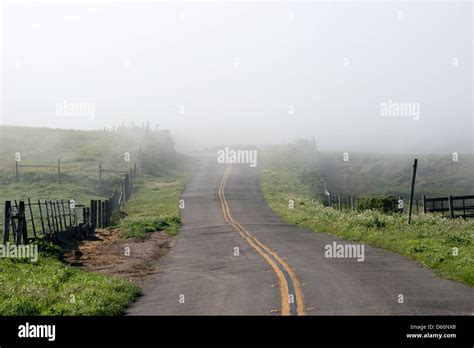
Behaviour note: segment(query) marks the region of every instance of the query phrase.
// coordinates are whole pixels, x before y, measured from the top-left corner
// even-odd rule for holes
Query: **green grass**
[[[148,132],[138,129],[114,132],[80,131],[38,128],[0,126],[0,204],[7,200],[25,200],[29,197],[34,201],[38,199],[66,199],[74,198],[77,203],[88,204],[90,200],[109,197],[121,179],[121,175],[104,174],[102,188],[98,184],[98,166],[101,162],[104,168],[122,170],[131,168],[136,160],[141,146],[144,175],[136,181],[132,198],[126,203],[125,212],[129,215],[118,223],[124,230],[124,237],[140,236],[152,230],[164,230],[171,235],[177,233],[179,222],[178,200],[192,164],[188,158],[175,152],[173,139],[168,131]],[[139,288],[116,277],[86,272],[68,266],[55,258],[41,255],[37,263],[0,258],[0,315],[119,315],[139,294]],[[58,184],[55,170],[23,169],[19,181],[15,183],[12,169],[16,152],[20,152],[23,164],[56,164],[57,157],[61,159],[62,183]],[[125,151],[130,153],[130,163],[124,160]],[[3,207],[0,211],[0,222],[3,217]]]
[[[180,224],[179,200],[185,184],[190,178],[190,173],[175,176],[174,180],[164,181],[149,177],[136,182],[136,191],[126,205],[124,211],[128,215],[119,222],[118,226],[124,229],[124,237],[139,237],[148,232],[159,231],[165,231],[166,234],[171,235],[177,234]]]
[[[7,259],[0,259],[0,281],[2,285],[0,293],[0,316],[19,315],[120,315],[123,311],[139,294],[139,288],[117,277],[109,276],[82,271],[65,265],[61,261],[51,257],[40,255],[37,262],[33,262]]]
[[[463,282],[474,287],[474,220],[464,220],[460,219],[450,220],[428,214],[422,214],[415,216],[411,225],[407,224],[406,216],[396,214],[390,215],[375,211],[340,211],[323,206],[314,192],[314,188],[301,179],[308,161],[302,161],[298,163],[298,158],[281,155],[287,153],[281,147],[265,150],[262,157],[263,168],[260,178],[261,188],[268,205],[286,221],[314,231],[328,233],[342,238],[380,247],[405,256],[418,262],[425,267],[433,269],[438,275]],[[289,209],[289,199],[294,200],[294,209]],[[458,255],[456,257],[454,248],[457,248]],[[304,155],[299,157],[304,160]]]
[[[130,129],[113,132],[65,130],[57,129],[5,126],[0,126],[0,203],[9,200],[25,200],[30,197],[33,202],[39,199],[65,200],[74,199],[76,203],[88,205],[91,199],[103,199],[111,196],[113,191],[120,183],[123,174],[109,173],[103,174],[102,180],[103,185],[99,187],[98,176],[98,167],[101,163],[104,169],[125,170],[132,168],[142,150],[143,169],[145,176],[166,181],[173,180],[189,170],[190,159],[175,152],[173,139],[167,130],[146,132],[142,129]],[[15,182],[13,172],[15,153],[21,153],[21,164],[42,164],[55,165],[57,158],[61,158],[62,183],[57,182],[57,174],[54,169],[25,168],[20,170],[20,182]],[[130,154],[130,162],[125,161],[125,153]],[[0,219],[3,219],[3,207],[0,211]],[[4,227],[0,223],[0,230]]]

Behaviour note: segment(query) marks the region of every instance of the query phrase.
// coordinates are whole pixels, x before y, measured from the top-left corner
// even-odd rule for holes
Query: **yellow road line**
[[[305,310],[303,296],[300,283],[294,272],[285,261],[284,262],[278,254],[270,249],[247,231],[243,226],[233,219],[225,195],[225,186],[231,171],[231,165],[228,165],[222,178],[219,187],[219,196],[224,217],[226,221],[233,226],[242,237],[245,240],[270,264],[277,276],[280,288],[281,298],[281,315],[290,315],[290,310],[289,295],[290,295],[288,282],[280,268],[279,265],[286,271],[290,278],[294,288],[296,303],[296,311],[298,315],[305,315]],[[278,265],[272,258],[267,255],[269,254],[278,261]]]

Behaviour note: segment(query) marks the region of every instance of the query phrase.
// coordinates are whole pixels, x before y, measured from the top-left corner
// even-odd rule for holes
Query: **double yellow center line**
[[[219,197],[224,217],[227,223],[233,226],[236,231],[240,234],[243,239],[247,241],[250,246],[261,255],[272,268],[277,276],[279,284],[281,296],[281,315],[304,315],[305,310],[302,292],[300,284],[296,276],[293,271],[286,262],[282,260],[278,254],[270,249],[247,231],[243,226],[233,219],[225,195],[225,186],[231,172],[231,165],[228,165],[222,178],[219,187]]]

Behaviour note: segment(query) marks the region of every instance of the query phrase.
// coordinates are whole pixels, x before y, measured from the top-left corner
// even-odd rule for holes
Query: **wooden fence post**
[[[102,201],[100,200],[97,201],[98,209],[98,214],[97,223],[97,227],[102,228]]]
[[[56,200],[55,207],[56,210],[57,208],[57,212],[56,217],[57,217],[59,221],[60,231],[61,231],[65,230],[63,228],[63,224],[61,218],[61,213],[60,208],[59,201]]]
[[[128,200],[130,196],[130,178],[128,172],[125,176],[126,190],[127,192],[126,199],[128,202]]]
[[[64,205],[64,201],[62,200],[61,199],[61,204],[63,212],[64,230],[65,229],[66,231],[67,227],[67,223],[65,209]]]
[[[46,215],[47,221],[49,232],[49,236],[50,240],[53,232],[54,227],[52,226],[51,221],[52,220],[50,216],[48,205],[48,201],[45,200]],[[51,200],[50,203],[51,205]]]
[[[55,229],[54,224],[54,220],[52,217],[53,214],[52,209],[52,204],[50,200],[49,203],[49,207],[48,205],[48,201],[45,201],[46,212],[47,216],[47,220],[49,231],[49,238],[51,241],[52,235]]]
[[[94,212],[94,200],[91,200],[90,203],[90,210],[91,224],[91,228],[93,231],[95,227]]]
[[[23,220],[23,226],[21,230],[24,244],[29,244],[28,236],[28,232],[26,216],[25,202],[24,201],[20,201],[20,214]]]
[[[51,218],[53,223],[54,229],[54,233],[58,232],[59,231],[59,227],[58,222],[56,217],[56,213],[54,203],[51,199],[50,203],[51,213]]]
[[[408,220],[408,224],[410,224],[412,219],[412,209],[414,194],[415,187],[416,173],[417,169],[418,159],[414,158],[413,170],[411,186],[410,194],[409,209]]]
[[[453,202],[453,198],[450,194],[448,197],[449,219],[450,218],[454,218]]]
[[[122,182],[122,202],[121,200],[122,207],[127,199],[126,194],[126,192],[125,179],[123,179]]]
[[[109,225],[111,224],[111,220],[113,209],[114,199],[113,197],[109,199],[108,204],[108,217],[107,224]]]
[[[55,202],[53,202],[53,212],[55,221],[56,229],[56,237],[58,233],[62,231],[62,224],[60,218],[58,221],[58,210],[57,201]]]
[[[106,201],[103,201],[102,204],[102,228],[105,228],[106,226]]]
[[[337,197],[338,201],[338,209],[341,210],[341,196],[339,193]]]
[[[41,204],[41,200],[38,200],[38,204],[40,219],[42,229],[42,233],[44,236],[45,232],[45,228],[43,218],[43,214]]]
[[[9,240],[10,223],[11,217],[11,201],[5,201],[4,219],[3,234],[3,244],[6,244]]]
[[[83,207],[83,226],[87,224],[87,212],[86,207]]]
[[[426,213],[426,195],[422,195],[422,199],[423,213]]]
[[[109,208],[110,210],[109,203],[109,199],[108,199],[104,201],[104,227],[108,227],[109,223]]]
[[[98,200],[94,200],[94,229],[98,228],[99,227],[98,216]]]
[[[16,227],[14,222],[13,225],[14,243],[17,245],[21,244],[21,236],[23,228],[23,220],[21,216],[20,208],[17,203],[18,202],[15,202],[16,210],[16,215],[14,215],[12,220],[13,220],[17,219],[17,223]],[[24,201],[20,201],[20,206],[23,202]]]
[[[28,235],[26,223],[25,205],[25,201],[19,201],[18,223],[18,233],[16,241],[16,245],[21,244],[21,239],[23,239],[23,244],[28,244]]]
[[[70,225],[73,226],[77,225],[76,217],[77,211],[75,205],[75,200],[74,202],[74,206],[72,210],[71,207],[71,200],[68,201],[69,215]],[[74,218],[73,220],[73,216],[74,214]]]
[[[35,239],[37,238],[35,225],[33,211],[32,212],[32,207],[30,198],[28,198],[28,203],[29,209],[31,220],[32,225],[33,233]]]

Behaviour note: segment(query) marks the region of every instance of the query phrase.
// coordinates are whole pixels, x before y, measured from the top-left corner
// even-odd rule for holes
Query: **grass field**
[[[0,126],[0,202],[30,198],[34,201],[38,199],[74,199],[79,204],[88,204],[91,199],[99,199],[109,197],[124,175],[115,173],[103,174],[103,185],[99,187],[98,167],[101,163],[104,169],[129,170],[138,159],[140,147],[142,151],[143,171],[146,176],[167,181],[173,180],[189,169],[189,159],[175,152],[173,139],[168,131],[147,132],[140,128],[123,130],[114,132],[92,131],[77,131],[56,129]],[[57,158],[61,158],[62,184],[57,183],[57,172],[53,169],[20,168],[20,181],[16,183],[13,173],[16,152],[20,154],[22,164],[37,164],[56,165]],[[3,216],[3,209],[0,209],[0,220]]]
[[[69,130],[4,126],[0,126],[0,201],[30,197],[34,199],[59,198],[75,198],[77,202],[81,203],[94,197],[107,196],[123,175],[112,173],[103,175],[103,187],[98,187],[98,167],[101,163],[104,169],[129,170],[138,160],[140,147],[142,151],[143,169],[145,174],[155,177],[171,178],[180,173],[186,166],[185,157],[174,151],[174,142],[169,132],[165,131],[146,132],[142,129],[128,129],[114,132]],[[57,184],[57,174],[56,169],[20,168],[20,182],[14,181],[15,154],[20,154],[21,164],[33,164],[56,165],[58,157],[61,161],[62,184]]]
[[[180,227],[180,216],[178,203],[186,182],[190,179],[190,174],[188,173],[176,177],[175,180],[166,182],[152,178],[141,179],[137,183],[137,191],[127,203],[124,212],[128,215],[119,222],[119,227],[123,228],[125,237],[138,237],[152,231],[163,230],[169,235],[175,235]]]
[[[49,256],[40,256],[36,263],[16,260],[0,259],[0,282],[2,286],[0,292],[0,316],[13,315],[119,315],[139,294],[139,288],[117,277],[113,277],[87,272],[80,271],[72,267],[65,266],[61,261]]]
[[[389,250],[417,261],[424,267],[431,268],[441,276],[463,282],[474,287],[474,220],[457,219],[453,220],[444,219],[438,216],[422,214],[415,216],[411,225],[407,224],[406,215],[386,214],[376,211],[340,211],[324,206],[320,202],[314,185],[303,179],[311,162],[305,154],[305,150],[298,151],[299,145],[269,147],[261,156],[263,165],[260,179],[262,191],[269,206],[286,221],[317,232],[322,232]],[[294,200],[294,209],[289,209],[289,199]],[[446,186],[448,190],[455,191],[455,186]],[[447,176],[445,182],[456,182]],[[387,179],[379,178],[379,183]],[[428,175],[441,175],[434,172]],[[370,192],[365,191],[361,194],[366,195]],[[315,177],[314,182],[321,182]]]
[[[0,202],[17,199],[75,199],[77,203],[87,203],[92,199],[108,197],[121,179],[121,175],[111,174],[104,175],[102,187],[98,186],[98,166],[101,162],[104,168],[122,170],[131,168],[136,160],[141,146],[144,175],[136,180],[132,197],[127,203],[124,210],[126,217],[116,223],[123,228],[124,237],[140,236],[149,231],[163,230],[171,235],[176,233],[180,224],[178,205],[178,200],[193,164],[188,158],[175,152],[173,140],[167,131],[147,132],[141,129],[126,130],[114,132],[82,131],[2,126],[0,130]],[[37,262],[14,259],[0,259],[0,315],[118,315],[140,294],[137,287],[119,278],[82,271],[66,265],[56,256],[41,254]],[[57,175],[54,169],[25,169],[21,171],[19,182],[15,182],[12,169],[16,152],[21,154],[21,164],[55,164],[57,158],[61,158],[62,183],[57,183]],[[130,162],[125,161],[126,153],[130,153]],[[3,217],[3,209],[0,210],[0,222]]]

